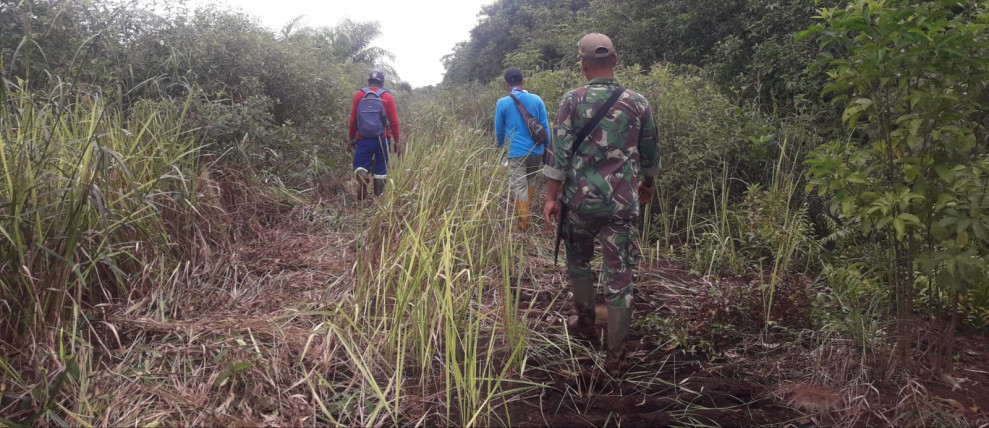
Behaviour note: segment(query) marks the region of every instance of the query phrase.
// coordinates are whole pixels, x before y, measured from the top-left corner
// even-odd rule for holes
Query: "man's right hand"
[[[654,189],[653,188],[652,180],[640,182],[638,186],[639,205],[642,206],[646,205],[652,202]]]
[[[547,225],[551,225],[554,223],[553,219],[559,219],[561,209],[560,202],[558,202],[558,195],[563,182],[553,179],[547,179],[547,186],[546,201],[544,207],[544,215]]]
[[[548,226],[551,227],[555,224],[557,219],[559,218],[560,208],[559,202],[555,200],[547,200],[544,205],[544,218]]]
[[[347,150],[350,152],[354,152],[356,149],[356,139],[351,139],[349,143],[348,144]]]

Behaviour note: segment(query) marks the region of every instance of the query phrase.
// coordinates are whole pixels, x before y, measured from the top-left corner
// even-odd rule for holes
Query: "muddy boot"
[[[620,307],[608,305],[607,346],[607,356],[605,362],[605,366],[610,375],[619,376],[623,373],[627,366],[624,356],[624,342],[629,330],[633,309],[630,307]]]
[[[383,194],[385,187],[386,179],[382,178],[373,178],[373,190],[375,196],[379,196]]]
[[[567,321],[567,326],[570,334],[579,338],[592,341],[597,338],[595,332],[595,326],[594,283],[593,279],[580,279],[578,280],[572,280],[571,289],[574,296],[574,303],[578,314],[570,317]]]
[[[530,218],[530,201],[516,201],[515,204],[516,213],[518,214],[519,218],[515,226],[514,230],[517,232],[527,232]]]
[[[366,199],[368,194],[369,175],[367,170],[363,168],[358,168],[355,172],[357,183],[357,199],[362,201]]]

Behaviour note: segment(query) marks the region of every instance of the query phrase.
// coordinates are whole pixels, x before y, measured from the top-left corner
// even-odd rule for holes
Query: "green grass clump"
[[[523,364],[526,329],[518,314],[516,272],[522,253],[509,228],[512,213],[507,207],[507,173],[500,164],[504,154],[481,134],[463,126],[446,131],[446,140],[410,139],[408,154],[392,162],[386,194],[377,200],[364,235],[358,241],[354,301],[344,303],[327,326],[327,334],[344,347],[349,365],[345,370],[361,380],[342,389],[362,396],[359,407],[328,404],[323,407],[327,418],[342,424],[414,423],[418,421],[452,423],[463,426],[487,425],[509,388],[507,383]],[[417,411],[412,402],[431,402]],[[419,135],[437,135],[429,130],[418,129]]]

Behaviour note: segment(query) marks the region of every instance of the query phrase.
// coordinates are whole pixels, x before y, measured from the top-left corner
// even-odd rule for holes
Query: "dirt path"
[[[547,386],[522,395],[508,403],[512,426],[663,426],[692,424],[730,426],[800,423],[804,417],[800,412],[779,402],[768,386],[769,380],[740,377],[730,369],[723,359],[696,347],[694,352],[685,352],[684,347],[693,345],[688,337],[672,338],[662,333],[678,329],[684,335],[698,333],[690,330],[707,324],[703,316],[683,316],[677,312],[695,313],[701,309],[688,277],[684,272],[665,260],[644,261],[636,288],[636,321],[626,343],[626,351],[632,367],[620,380],[607,375],[601,369],[605,353],[601,343],[580,343],[592,347],[590,353],[575,351],[579,365],[561,369],[555,362],[542,366],[537,363],[527,368],[522,378]],[[527,285],[522,301],[536,301],[530,317],[542,334],[556,335],[562,343],[567,340],[561,330],[564,318],[576,313],[566,296],[557,289],[563,282],[562,267],[547,266],[532,275],[536,279]],[[605,322],[604,302],[599,294],[598,328],[603,330]],[[551,232],[541,231],[543,235],[534,242],[550,242]],[[658,320],[674,320],[661,328],[651,324]]]
[[[956,382],[896,375],[887,382],[876,381],[880,376],[857,364],[862,352],[847,342],[830,342],[809,328],[808,281],[796,278],[779,288],[778,329],[761,330],[762,300],[752,279],[694,278],[665,259],[644,260],[637,285],[635,323],[625,346],[632,366],[623,379],[613,379],[599,370],[605,354],[600,344],[568,342],[560,325],[574,311],[565,293],[562,267],[552,265],[552,230],[543,225],[529,238],[533,262],[522,275],[522,301],[535,302],[525,313],[533,330],[571,353],[566,362],[531,357],[519,380],[542,386],[505,399],[508,416],[494,416],[494,421],[515,426],[823,425],[879,425],[951,420],[985,423],[989,399],[989,343],[984,336],[960,335]],[[314,202],[253,207],[253,214],[236,218],[239,236],[223,271],[238,287],[207,289],[188,296],[189,303],[175,319],[164,322],[138,318],[120,308],[107,319],[114,329],[103,331],[111,352],[105,356],[107,370],[93,374],[94,391],[117,391],[119,397],[107,404],[106,421],[129,421],[140,426],[162,420],[162,412],[175,411],[180,415],[163,419],[179,424],[236,425],[313,425],[312,394],[334,394],[313,389],[320,374],[300,369],[299,361],[323,345],[313,332],[323,320],[319,314],[353,289],[353,256],[362,217],[373,214],[373,208],[342,204],[344,189],[332,189]],[[121,368],[146,367],[163,372],[184,373],[158,383],[134,381],[142,377]],[[924,419],[921,415],[940,412],[956,418]],[[145,349],[142,354],[131,354],[130,349]],[[317,360],[308,365],[323,368]]]
[[[849,340],[814,329],[810,321],[814,288],[801,277],[790,278],[777,287],[778,298],[772,309],[777,324],[768,330],[762,328],[763,307],[757,282],[752,278],[704,278],[688,275],[674,264],[655,259],[651,266],[644,266],[637,287],[637,314],[656,314],[681,327],[664,330],[676,332],[682,336],[657,335],[641,324],[626,344],[636,365],[621,383],[608,382],[606,400],[597,395],[586,398],[558,423],[548,418],[549,425],[569,425],[569,421],[586,421],[598,426],[607,421],[621,420],[630,424],[683,425],[696,423],[727,426],[776,425],[830,425],[849,426],[904,425],[953,425],[986,426],[989,419],[989,339],[986,332],[959,332],[956,338],[954,373],[937,377],[925,368],[930,345],[944,327],[943,323],[918,317],[916,366],[909,372],[890,364],[890,350],[874,347],[861,348]],[[648,388],[636,388],[635,380],[651,376]]]
[[[691,328],[706,328],[710,320],[695,315],[701,310],[692,281],[684,272],[663,259],[644,262],[636,292],[637,318],[667,319],[676,314],[682,325],[672,326],[685,336],[674,340],[662,336],[662,332],[634,328],[625,344],[632,366],[623,379],[613,379],[598,370],[605,354],[600,344],[574,343],[577,348],[591,346],[593,354],[574,350],[576,365],[562,371],[556,361],[543,365],[534,360],[519,377],[544,386],[511,398],[506,404],[509,419],[502,422],[516,426],[601,426],[619,424],[638,426],[659,426],[692,424],[736,426],[801,422],[801,413],[780,403],[768,386],[770,379],[741,378],[708,348],[685,353],[684,346],[697,345],[687,335],[698,334]],[[353,246],[359,232],[359,218],[374,213],[368,206],[335,206],[330,201],[347,199],[328,196],[309,207],[298,207],[271,217],[283,220],[254,225],[240,250],[246,275],[256,278],[257,287],[232,300],[243,317],[286,317],[286,308],[311,306],[328,298],[325,284],[354,280],[347,272],[353,263]],[[542,334],[556,337],[561,345],[568,343],[561,328],[561,320],[574,312],[564,289],[563,267],[552,265],[552,229],[537,221],[528,243],[535,262],[523,277],[522,300],[535,302],[528,314],[531,324]],[[300,347],[315,320],[290,316],[292,329],[282,329],[281,346]],[[340,222],[329,224],[305,224],[306,211],[336,212]],[[209,326],[212,315],[230,321],[237,319],[229,309],[204,309],[195,323]],[[349,289],[350,284],[340,284],[338,288]]]
[[[779,283],[771,311],[774,326],[764,330],[765,305],[757,278],[704,278],[690,274],[664,258],[644,259],[641,264],[635,293],[636,311],[632,331],[625,344],[632,368],[619,380],[602,373],[604,354],[602,343],[587,344],[593,349],[575,358],[580,364],[562,367],[554,361],[531,364],[521,377],[546,387],[520,395],[508,403],[512,426],[648,426],[693,425],[716,426],[788,425],[797,426],[836,425],[848,426],[957,424],[983,426],[989,422],[989,341],[984,333],[959,333],[954,375],[938,378],[925,371],[923,348],[939,331],[928,321],[919,321],[917,367],[909,373],[890,365],[887,350],[856,347],[854,343],[813,329],[812,317],[814,288],[810,280],[796,275]],[[545,262],[534,268],[521,300],[535,302],[530,317],[534,332],[557,337],[559,343],[568,343],[562,331],[563,319],[577,313],[560,288],[564,283],[562,267],[551,266],[552,229],[538,229],[532,256]],[[598,328],[604,328],[603,299],[598,295]]]

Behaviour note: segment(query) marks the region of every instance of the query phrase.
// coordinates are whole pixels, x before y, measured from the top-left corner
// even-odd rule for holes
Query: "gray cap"
[[[615,49],[609,37],[603,34],[597,33],[591,33],[584,36],[578,43],[578,56],[583,59],[587,59],[606,58],[615,55]]]

